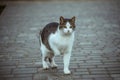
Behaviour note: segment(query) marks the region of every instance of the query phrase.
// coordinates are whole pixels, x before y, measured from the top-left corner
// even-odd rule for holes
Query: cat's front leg
[[[57,46],[53,47],[52,48],[52,49],[54,53],[55,57],[57,55],[60,55],[60,51],[55,47]]]
[[[59,52],[58,48],[55,43],[49,42],[50,44],[50,46],[55,56],[58,55],[60,55],[60,50]]]
[[[63,57],[64,65],[64,74],[71,74],[71,71],[69,69],[69,65],[70,61],[71,53],[65,53]]]

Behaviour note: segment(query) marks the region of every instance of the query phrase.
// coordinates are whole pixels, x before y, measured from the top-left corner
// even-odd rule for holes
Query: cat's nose
[[[71,33],[73,31],[69,30],[68,29],[68,33]]]
[[[68,29],[68,34],[70,32]]]

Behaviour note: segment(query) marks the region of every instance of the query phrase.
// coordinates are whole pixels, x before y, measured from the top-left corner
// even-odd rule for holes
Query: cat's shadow
[[[38,73],[34,74],[33,79],[34,80],[74,80],[73,77],[73,75],[72,74],[68,75],[63,74],[63,73],[56,68],[55,69],[49,68],[51,69],[44,70],[41,68],[39,68],[38,71]]]

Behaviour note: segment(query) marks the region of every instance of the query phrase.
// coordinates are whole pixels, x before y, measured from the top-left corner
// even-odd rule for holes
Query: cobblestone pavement
[[[115,1],[117,0],[111,1],[96,1],[92,1],[62,2],[27,2],[23,2],[7,3],[7,5],[0,17],[0,80],[120,80],[120,1]],[[59,18],[61,15],[65,17],[69,17],[76,16],[76,23],[77,29],[76,27],[75,41],[73,49],[72,54],[70,65],[70,70],[71,68],[72,74],[70,75],[64,75],[63,72],[63,67],[62,56],[57,56],[56,58],[56,62],[58,65],[58,69],[54,70],[43,71],[42,69],[41,56],[39,49],[39,42],[37,36],[39,29],[43,28],[48,22],[57,21],[59,21]]]

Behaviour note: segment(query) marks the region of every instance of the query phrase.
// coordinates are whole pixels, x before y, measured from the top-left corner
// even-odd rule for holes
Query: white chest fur
[[[67,53],[70,51],[70,53],[73,45],[74,39],[74,32],[70,35],[68,35],[64,36],[59,33],[51,34],[48,41],[49,41],[50,46],[52,50],[53,50],[55,55],[58,55],[62,53],[62,54]]]

